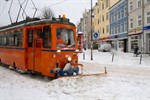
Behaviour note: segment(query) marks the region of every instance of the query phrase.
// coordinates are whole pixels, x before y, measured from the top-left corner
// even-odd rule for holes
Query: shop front
[[[123,52],[127,52],[127,48],[128,50],[127,45],[127,41],[128,43],[127,38],[127,33],[123,33],[125,34],[121,34],[111,35],[110,38],[112,46],[115,50]]]

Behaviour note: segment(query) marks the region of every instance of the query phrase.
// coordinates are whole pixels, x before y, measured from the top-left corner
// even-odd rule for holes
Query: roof
[[[28,20],[29,19],[25,20],[15,23],[10,24],[12,25],[8,25],[6,26],[0,27],[0,32],[1,32],[12,29],[17,28],[21,28],[22,27],[35,25],[44,24],[51,24],[49,23],[53,24],[56,23],[60,24],[64,24],[74,26],[76,25],[72,23],[68,20],[70,19],[64,18],[66,19],[62,18],[58,18],[46,19],[41,19],[36,18],[32,19]]]

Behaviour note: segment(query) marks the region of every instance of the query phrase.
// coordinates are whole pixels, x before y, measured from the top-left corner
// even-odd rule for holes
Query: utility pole
[[[93,41],[92,36],[93,36],[92,31],[92,11],[93,13],[92,4],[92,0],[91,1],[91,60],[93,60],[93,46],[92,39]]]
[[[143,41],[142,46],[143,44],[142,49],[142,53],[140,57],[140,65],[142,61],[142,56],[144,53],[144,43],[145,45],[144,41],[145,43],[144,38],[144,20],[145,22],[144,17],[145,17],[144,14],[144,0],[142,0],[142,41],[143,39],[142,43]]]

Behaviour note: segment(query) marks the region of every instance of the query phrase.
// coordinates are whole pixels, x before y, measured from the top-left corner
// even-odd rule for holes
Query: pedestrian
[[[136,44],[134,48],[134,53],[136,56],[137,57],[139,53],[138,52],[139,48]]]

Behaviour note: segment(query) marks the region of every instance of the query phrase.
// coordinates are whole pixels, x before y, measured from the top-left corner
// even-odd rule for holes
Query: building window
[[[127,22],[125,22],[124,25],[124,31],[127,31]]]
[[[110,34],[113,34],[113,28],[111,28],[111,30]]]
[[[141,5],[141,0],[138,0],[138,7],[142,6]]]
[[[102,19],[103,19],[104,22],[104,14]]]
[[[125,7],[124,10],[124,17],[126,17],[128,13],[127,11],[127,7]]]
[[[103,30],[103,35],[105,31],[104,32],[104,27]]]
[[[123,18],[123,13],[124,13],[122,8],[121,11],[121,18]]]
[[[138,17],[138,26],[141,26],[142,24],[142,18],[140,14]]]
[[[111,23],[115,22],[114,21],[114,15],[112,13],[111,18]]]
[[[108,11],[106,14],[106,20],[108,20]]]
[[[99,18],[98,20],[98,26],[99,24]]]
[[[115,25],[115,34],[117,34],[117,27]]]
[[[123,23],[119,24],[121,25],[121,29],[120,32],[124,32],[124,30]]]
[[[117,30],[118,28],[118,33],[120,33],[120,24],[118,24]]]
[[[106,28],[107,26],[107,34],[109,31],[109,26],[107,24]]]
[[[120,12],[118,10],[118,19],[120,19]]]
[[[102,3],[102,9],[104,9],[104,3]]]
[[[134,10],[133,9],[133,4],[134,3],[130,2],[130,11]]]
[[[106,9],[109,5],[109,0],[106,0]]]
[[[99,20],[101,23],[101,16],[100,14]]]
[[[130,28],[133,28],[133,19],[130,19]]]
[[[149,25],[150,21],[150,11],[148,12],[147,13],[147,22]]]

